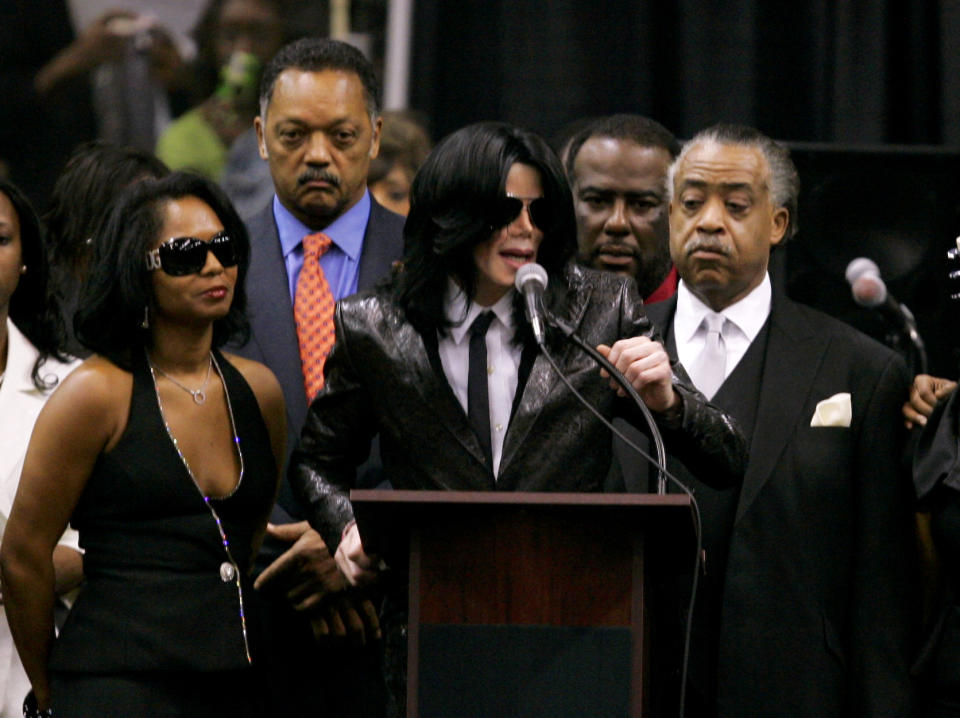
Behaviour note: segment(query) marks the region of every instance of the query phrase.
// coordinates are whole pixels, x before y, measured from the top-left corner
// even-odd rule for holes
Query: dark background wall
[[[474,120],[498,118],[550,135],[577,117],[632,111],[654,117],[683,137],[720,119],[752,124],[783,140],[859,143],[960,144],[960,58],[955,47],[960,31],[960,4],[947,0],[806,0],[794,3],[751,0],[489,0],[417,0],[411,104],[431,117],[438,137]]]

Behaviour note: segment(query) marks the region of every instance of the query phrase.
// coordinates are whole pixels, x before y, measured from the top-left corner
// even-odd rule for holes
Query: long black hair
[[[46,240],[51,265],[69,272],[82,265],[92,252],[92,245],[96,234],[116,196],[129,185],[141,179],[163,177],[171,172],[164,163],[148,152],[104,141],[95,140],[79,145],[68,160],[54,187],[49,206],[43,218],[46,229]]]
[[[395,282],[396,297],[410,322],[421,332],[432,330],[445,332],[451,324],[443,310],[448,278],[454,279],[470,298],[476,294],[478,274],[473,255],[474,246],[490,239],[504,224],[494,210],[498,199],[504,195],[507,175],[512,165],[518,163],[529,165],[539,172],[544,196],[551,210],[550,226],[540,228],[544,236],[537,253],[537,259],[552,280],[560,280],[565,266],[576,253],[576,230],[571,193],[559,160],[544,140],[535,134],[501,122],[482,122],[465,127],[448,136],[438,144],[419,171],[412,185],[410,211],[404,228],[405,256]],[[520,320],[520,301],[515,303],[516,325],[523,334],[526,323]],[[561,290],[563,281],[551,281],[547,291],[555,294]]]
[[[21,264],[27,267],[9,301],[8,316],[39,353],[30,375],[36,387],[42,390],[50,389],[58,383],[56,376],[42,376],[41,367],[50,356],[60,361],[67,361],[61,350],[64,334],[61,316],[55,300],[49,289],[49,272],[43,244],[43,236],[39,219],[30,202],[22,191],[10,182],[0,179],[0,193],[8,198],[17,214],[20,230]]]
[[[130,369],[132,353],[143,348],[148,340],[148,334],[140,328],[153,295],[150,273],[146,266],[145,256],[157,238],[164,221],[164,208],[169,201],[191,196],[201,200],[211,207],[236,243],[238,260],[238,275],[232,304],[227,315],[215,321],[213,327],[213,346],[218,347],[235,338],[241,344],[249,337],[249,325],[244,313],[246,307],[245,278],[249,263],[249,239],[246,229],[229,200],[216,183],[198,175],[186,172],[175,172],[163,178],[145,180],[130,187],[117,200],[97,241],[90,275],[82,290],[79,309],[75,318],[75,330],[80,343],[126,369]]]

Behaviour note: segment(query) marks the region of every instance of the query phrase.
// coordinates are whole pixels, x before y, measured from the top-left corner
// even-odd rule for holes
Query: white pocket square
[[[852,416],[851,397],[850,393],[842,392],[820,401],[817,405],[810,424],[811,427],[850,427]]]

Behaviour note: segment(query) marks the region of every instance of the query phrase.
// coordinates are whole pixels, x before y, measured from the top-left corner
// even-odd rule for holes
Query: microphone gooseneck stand
[[[575,332],[574,328],[558,318],[544,311],[544,315],[548,323],[560,331],[575,344],[589,355],[617,381],[641,411],[648,426],[655,448],[657,458],[653,459],[643,451],[639,452],[650,462],[656,466],[658,472],[657,487],[657,494],[666,494],[667,474],[665,449],[661,433],[649,409],[631,384],[611,362],[593,347],[589,345]]]
[[[658,495],[666,494],[666,484],[668,479],[684,493],[690,497],[694,520],[696,543],[690,601],[688,606],[684,636],[679,704],[679,717],[684,718],[686,689],[693,615],[696,599],[702,549],[701,522],[699,507],[692,491],[667,470],[665,450],[661,434],[650,411],[632,385],[618,369],[593,347],[589,345],[576,333],[574,328],[540,306],[542,314],[548,324],[558,330],[571,341],[589,355],[597,364],[605,369],[633,400],[639,408],[647,423],[656,448],[657,460],[652,457],[616,428],[575,388],[559,367],[542,342],[538,342],[540,350],[559,377],[576,398],[619,438],[658,469]]]

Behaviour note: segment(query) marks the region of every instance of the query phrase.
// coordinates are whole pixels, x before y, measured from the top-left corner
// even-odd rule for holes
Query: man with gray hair
[[[695,623],[688,714],[699,716],[821,718],[828,716],[910,716],[908,667],[917,605],[913,598],[909,481],[901,462],[904,433],[898,410],[907,393],[910,376],[898,355],[835,319],[795,303],[773,290],[767,270],[771,250],[795,233],[799,181],[787,149],[752,128],[720,124],[696,135],[683,149],[669,171],[670,249],[681,279],[675,298],[648,308],[649,316],[663,331],[668,352],[684,364],[698,389],[735,418],[750,441],[750,459],[742,486],[719,492],[687,474],[702,511],[705,558]]]

